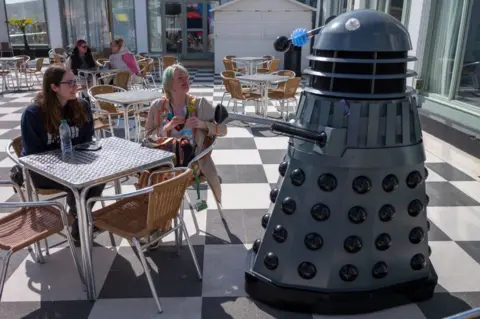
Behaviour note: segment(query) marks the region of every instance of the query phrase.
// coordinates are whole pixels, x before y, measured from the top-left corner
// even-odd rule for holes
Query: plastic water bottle
[[[73,148],[72,147],[71,134],[70,127],[67,122],[66,120],[61,120],[61,124],[59,128],[60,140],[62,154],[67,154],[72,153]]]

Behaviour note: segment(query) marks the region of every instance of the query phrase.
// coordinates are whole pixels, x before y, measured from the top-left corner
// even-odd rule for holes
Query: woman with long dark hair
[[[60,149],[59,125],[64,118],[70,126],[72,145],[91,142],[94,135],[94,124],[90,104],[85,100],[77,98],[78,87],[73,73],[62,67],[52,66],[47,69],[44,74],[42,90],[35,97],[32,104],[27,107],[22,114],[21,122],[22,148],[21,156],[36,154],[52,150]],[[76,218],[72,228],[72,237],[77,241],[79,240],[78,223],[76,217],[76,203],[73,195],[69,189],[41,175],[31,172],[32,180],[36,188],[62,190],[67,191],[67,203],[70,209],[69,213]],[[98,185],[89,191],[88,198],[101,195],[105,185]]]
[[[66,60],[65,65],[67,69],[73,71],[74,75],[78,75],[78,69],[87,69],[96,67],[97,65],[92,53],[85,40],[78,40],[75,47],[72,52],[71,56]]]

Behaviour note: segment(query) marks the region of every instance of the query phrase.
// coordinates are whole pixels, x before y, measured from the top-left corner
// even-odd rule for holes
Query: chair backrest
[[[242,93],[242,89],[240,81],[236,79],[226,79],[226,88],[227,90],[230,94],[233,99],[238,99],[243,100],[244,98]]]
[[[291,78],[295,77],[296,75],[294,71],[288,70],[280,70],[275,73],[276,75],[285,76],[289,76]],[[285,87],[286,82],[282,82],[277,85],[277,89],[284,89]]]
[[[103,51],[103,56],[105,57],[109,57],[112,53],[111,48],[104,48]]]
[[[232,61],[233,60],[225,59],[223,60],[224,66],[226,71],[234,71],[234,65]]]
[[[186,190],[193,178],[193,171],[190,169],[186,169],[183,173],[153,186],[153,190],[149,195],[149,200],[147,220],[147,227],[150,232],[161,227],[165,221],[174,219],[177,215],[183,202]]]
[[[274,72],[278,71],[278,70],[280,66],[280,61],[281,63],[280,59],[275,58],[270,61],[269,70],[270,72]]]
[[[53,56],[53,63],[56,64],[62,64],[62,55],[58,54],[55,53]]]
[[[295,97],[296,93],[297,90],[300,84],[301,78],[302,77],[297,77],[288,79],[285,85],[284,94],[285,94],[284,98],[291,98]]]
[[[237,63],[231,60],[234,58],[236,58],[236,55],[228,55],[227,57],[226,55],[224,59],[230,60],[232,63],[232,69],[236,69],[237,67]]]
[[[0,50],[3,51],[13,51],[12,46],[11,48],[10,43],[6,42],[1,42],[0,45]]]
[[[221,72],[221,77],[224,78],[236,78],[236,73],[234,71],[230,70],[226,71]]]
[[[22,137],[20,136],[18,136],[13,139],[12,138],[12,143],[11,145],[15,153],[15,154],[19,159],[23,146],[22,141]]]
[[[107,102],[99,101],[94,97],[99,94],[103,94],[126,91],[123,88],[110,85],[97,85],[88,89],[88,94],[96,105],[101,109],[109,113],[117,113],[117,110],[114,104]]]
[[[122,88],[126,90],[128,89],[128,87],[131,75],[129,71],[121,71],[116,74],[114,80],[114,85],[118,87]]]
[[[274,59],[274,57],[270,55],[262,56],[267,60],[266,62],[262,64],[262,68],[268,69],[269,67],[270,62]]]
[[[162,61],[163,67],[164,69],[176,63],[176,57],[172,56],[164,56],[162,57]]]
[[[36,72],[40,72],[43,66],[44,60],[44,58],[37,58],[36,61]]]
[[[55,48],[54,51],[55,54],[57,54],[61,55],[65,54],[65,49],[63,48]]]

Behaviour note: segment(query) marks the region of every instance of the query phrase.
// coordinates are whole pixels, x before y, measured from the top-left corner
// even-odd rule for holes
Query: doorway
[[[165,30],[162,42],[164,50],[164,54],[175,55],[183,59],[206,59],[204,60],[213,59],[213,14],[209,12],[215,1],[199,0],[195,1],[191,0],[170,0],[163,3],[164,20],[163,18],[161,30]]]

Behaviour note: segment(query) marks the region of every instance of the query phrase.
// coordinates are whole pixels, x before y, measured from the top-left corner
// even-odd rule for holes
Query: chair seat
[[[65,191],[62,190],[48,189],[47,189],[36,189],[37,193],[40,195],[52,195],[59,194]]]
[[[273,91],[269,91],[269,94],[268,92],[269,99],[275,99],[279,100],[286,99],[289,97],[282,91],[275,91],[271,90]]]
[[[99,229],[110,232],[124,238],[133,238],[131,237],[141,238],[148,235],[147,224],[147,217],[148,211],[149,195],[147,194],[137,196],[123,199],[113,204],[99,210],[94,213],[93,217],[95,226]]]
[[[94,119],[94,130],[101,130],[109,128],[109,125],[107,121],[107,123],[103,123],[100,119],[96,119],[95,121]]]
[[[0,248],[4,250],[11,250],[14,252],[22,249],[28,246],[63,230],[64,226],[61,218],[61,214],[57,208],[45,206],[46,207],[25,208],[14,211],[9,215],[0,219]],[[69,215],[68,220],[70,226],[73,221],[73,217]]]

